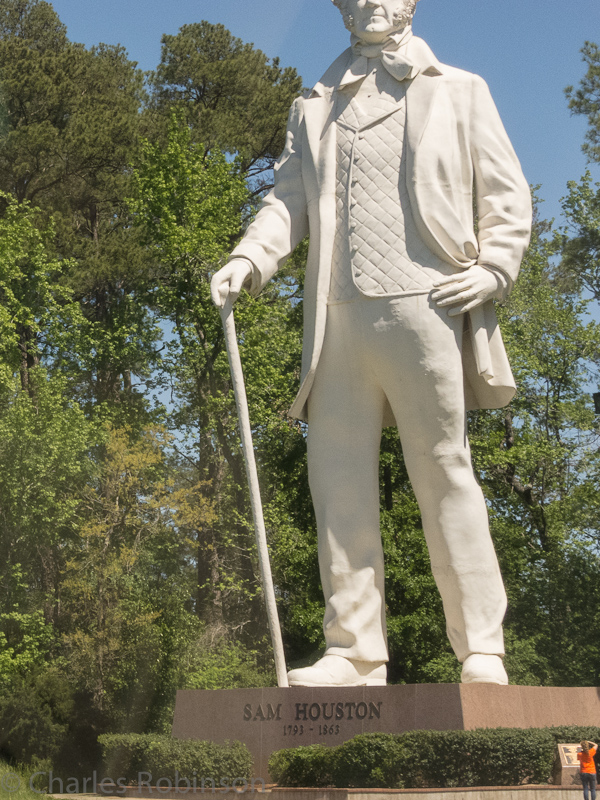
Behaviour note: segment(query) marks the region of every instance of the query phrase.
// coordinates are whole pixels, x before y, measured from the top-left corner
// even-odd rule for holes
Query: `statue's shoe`
[[[342,686],[386,686],[387,671],[385,663],[379,662],[366,662],[348,659],[337,655],[325,655],[312,666],[291,670],[288,674],[289,686],[327,687]]]
[[[462,670],[461,679],[461,683],[484,683],[504,685],[508,685],[508,677],[503,664],[502,658],[496,655],[480,654],[471,654],[464,662]]]

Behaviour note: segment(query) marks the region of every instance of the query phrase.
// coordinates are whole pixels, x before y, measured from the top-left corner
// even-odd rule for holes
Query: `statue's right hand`
[[[215,274],[211,281],[211,297],[214,304],[219,308],[223,308],[228,297],[233,305],[236,301],[243,286],[252,274],[252,264],[248,260],[240,258],[233,259]]]

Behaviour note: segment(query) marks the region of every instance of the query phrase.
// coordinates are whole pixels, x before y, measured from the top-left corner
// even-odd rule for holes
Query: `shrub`
[[[272,754],[269,761],[269,772],[275,781],[281,785],[297,787],[324,787],[338,784],[333,779],[332,767],[337,748],[332,748],[319,744],[277,751]]]
[[[554,756],[554,740],[545,730],[501,729],[485,729],[476,731],[414,732],[401,736],[403,745],[402,782],[408,788],[466,787],[475,786],[514,786],[531,783],[547,783],[550,779]]]
[[[559,727],[539,729],[481,729],[470,731],[415,731],[402,734],[363,734],[334,748],[318,745],[279,751],[271,755],[268,771],[277,783],[284,786],[358,788],[441,788],[491,786],[516,786],[526,784],[541,784],[550,782],[558,742],[576,742],[582,739],[600,740],[600,728],[584,727]]]
[[[48,669],[42,672],[33,672],[26,676],[15,675],[5,682],[0,693],[0,753],[12,761],[31,764],[35,759],[55,759],[63,748],[68,735],[69,722],[73,708],[73,695],[66,676],[58,670]]]
[[[214,780],[217,786],[222,778],[232,783],[235,778],[250,778],[252,774],[253,760],[246,746],[238,741],[221,745],[208,741],[174,739],[167,735],[145,734],[103,734],[98,739],[103,752],[105,774],[115,780],[125,778],[128,783],[138,784],[140,773],[150,773],[151,777],[144,776],[144,780],[155,781],[161,778],[176,782],[176,772],[179,778],[192,780],[196,776],[199,787],[202,779]]]
[[[403,741],[398,737],[387,734],[375,733],[360,735],[336,748],[337,752],[331,764],[331,772],[336,786],[347,785],[348,776],[351,776],[352,786],[368,788],[388,787],[393,788],[402,788],[403,784],[397,766],[405,761]]]
[[[198,650],[192,657],[192,662],[187,674],[185,688],[206,690],[240,688],[253,688],[276,685],[276,679],[273,669],[264,669],[259,666],[260,656],[258,652],[249,650],[239,643],[230,643],[222,642],[208,647],[201,641]]]

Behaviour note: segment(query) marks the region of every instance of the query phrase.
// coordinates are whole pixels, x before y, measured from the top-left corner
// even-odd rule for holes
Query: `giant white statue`
[[[326,653],[315,665],[289,672],[290,685],[313,686],[385,685],[387,658],[383,555],[379,524],[378,458],[382,426],[393,424],[398,428],[406,465],[419,504],[434,577],[443,601],[449,639],[462,668],[462,682],[506,684],[502,625],[507,600],[489,529],[486,504],[473,473],[466,428],[466,409],[502,407],[513,397],[515,386],[495,316],[493,300],[505,297],[514,284],[530,236],[531,208],[529,188],[485,82],[478,76],[440,63],[423,40],[413,35],[411,24],[417,0],[334,0],[351,34],[351,46],[337,58],[307,98],[298,98],[291,108],[285,149],[275,168],[275,184],[230,260],[212,279],[212,295],[217,306],[236,299],[243,285],[256,295],[305,236],[310,238],[305,288],[302,383],[289,414],[308,422],[309,481],[317,519],[320,569],[326,607],[324,622]]]

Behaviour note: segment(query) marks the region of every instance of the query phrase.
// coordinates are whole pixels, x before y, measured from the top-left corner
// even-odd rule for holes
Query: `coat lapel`
[[[412,82],[406,93],[407,112],[406,133],[410,156],[414,158],[431,114],[436,93],[440,84],[439,78],[435,75],[420,73]]]
[[[316,96],[304,101],[304,108],[306,132],[311,158],[315,168],[319,194],[335,191],[335,179],[336,157],[335,151],[336,135],[336,127],[334,117],[334,104],[331,91],[321,96]]]
[[[310,157],[315,168],[319,194],[335,192],[335,179],[336,155],[335,151],[336,133],[336,128],[334,116],[335,108],[335,90],[353,58],[352,52],[349,48],[341,54],[333,63],[322,78],[315,86],[309,98],[304,101],[304,115],[308,147],[310,152]]]

